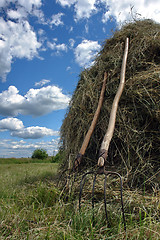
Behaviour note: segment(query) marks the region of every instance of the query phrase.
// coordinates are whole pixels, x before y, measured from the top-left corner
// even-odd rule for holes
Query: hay
[[[63,168],[67,168],[69,156],[74,159],[79,151],[84,138],[88,130],[97,107],[98,102],[103,79],[104,71],[108,72],[108,77],[104,101],[100,116],[96,127],[91,139],[83,161],[83,166],[92,167],[97,164],[98,154],[102,140],[106,131],[108,124],[111,107],[119,82],[121,66],[124,48],[125,37],[129,37],[130,43],[127,65],[126,76],[126,83],[124,91],[120,100],[116,122],[116,126],[109,150],[108,159],[108,169],[111,164],[116,168],[121,169],[122,174],[130,173],[128,182],[132,185],[139,184],[146,179],[152,177],[160,167],[159,155],[160,157],[160,25],[150,20],[144,20],[135,22],[124,26],[120,31],[115,32],[112,38],[107,40],[104,44],[103,48],[97,57],[94,66],[85,70],[80,74],[80,78],[61,128],[61,148],[66,152],[66,157],[63,162]]]

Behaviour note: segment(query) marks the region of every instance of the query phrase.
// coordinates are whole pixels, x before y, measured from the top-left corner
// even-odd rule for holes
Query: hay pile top
[[[122,170],[124,174],[129,171],[132,173],[132,183],[140,182],[145,177],[153,176],[160,166],[160,162],[159,158],[160,154],[160,25],[150,20],[144,20],[135,22],[124,26],[120,31],[115,32],[112,38],[106,40],[104,44],[103,48],[97,57],[94,65],[89,69],[84,70],[80,75],[80,79],[74,93],[67,113],[61,128],[61,136],[62,148],[66,154],[63,164],[63,168],[67,168],[69,156],[75,158],[80,149],[81,145],[90,125],[97,107],[103,79],[104,71],[108,72],[108,77],[104,101],[100,116],[98,122],[91,139],[83,161],[83,165],[89,167],[96,165],[99,151],[102,140],[107,129],[112,103],[119,83],[125,38],[129,37],[130,44],[127,63],[125,88],[120,101],[117,114],[116,125],[113,137],[110,145],[108,157],[108,166],[113,165]]]

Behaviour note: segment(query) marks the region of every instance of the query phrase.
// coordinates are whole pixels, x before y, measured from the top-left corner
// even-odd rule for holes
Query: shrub
[[[54,157],[53,155],[51,162],[54,163],[58,163],[62,162],[62,161],[64,157],[64,151],[60,150]]]
[[[43,159],[42,160],[48,157],[48,155],[46,151],[47,150],[41,149],[38,149],[34,150],[34,151],[32,155],[32,158],[35,159],[35,158],[39,159]]]

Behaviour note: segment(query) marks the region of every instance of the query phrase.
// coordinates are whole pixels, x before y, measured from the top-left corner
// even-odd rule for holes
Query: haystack
[[[68,162],[70,158],[73,161],[79,151],[85,136],[88,130],[96,110],[100,93],[105,70],[108,74],[105,96],[99,119],[91,139],[85,155],[83,159],[83,166],[88,167],[96,166],[101,143],[107,129],[112,103],[118,87],[125,41],[126,37],[129,37],[129,51],[127,63],[125,88],[121,97],[118,109],[115,129],[109,150],[107,166],[108,169],[113,166],[124,175],[129,172],[129,179],[130,185],[139,185],[147,179],[147,182],[158,182],[158,173],[160,166],[160,25],[150,20],[143,20],[125,25],[120,31],[115,32],[112,38],[106,40],[101,51],[96,58],[92,67],[81,72],[79,81],[74,93],[69,107],[61,128],[61,138],[62,148],[65,152],[65,157],[63,161],[63,168],[68,168]]]

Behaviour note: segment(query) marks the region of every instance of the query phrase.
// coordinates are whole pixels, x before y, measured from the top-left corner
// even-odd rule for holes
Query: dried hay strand
[[[103,48],[95,60],[95,64],[92,67],[81,72],[79,81],[74,93],[69,107],[61,128],[61,147],[65,152],[66,156],[61,167],[68,168],[68,159],[72,157],[72,162],[79,151],[80,147],[92,121],[98,102],[102,84],[104,71],[108,72],[108,76],[104,101],[98,121],[87,150],[83,160],[83,164],[86,168],[96,166],[98,155],[101,143],[107,128],[112,104],[119,82],[124,46],[125,39],[129,37],[130,44],[126,72],[126,84],[118,107],[115,131],[110,146],[108,154],[108,170],[111,165],[120,170],[123,175],[127,174],[128,178],[128,182],[131,186],[140,185],[145,180],[155,176],[148,184],[154,185],[158,183],[160,163],[159,159],[160,153],[160,25],[150,20],[143,20],[125,25],[120,31],[115,32],[112,38],[106,40],[104,44]]]

